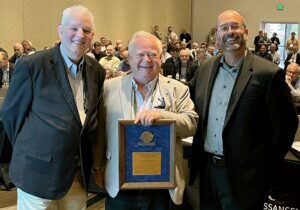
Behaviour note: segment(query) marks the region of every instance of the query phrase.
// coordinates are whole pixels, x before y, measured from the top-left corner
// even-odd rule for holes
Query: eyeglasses
[[[218,28],[219,31],[223,32],[227,32],[231,29],[233,31],[240,31],[245,29],[246,28],[245,25],[236,23],[232,23],[234,24],[228,24],[220,25]]]
[[[289,70],[286,70],[286,73],[292,75],[298,75],[299,73],[298,72],[294,72]]]

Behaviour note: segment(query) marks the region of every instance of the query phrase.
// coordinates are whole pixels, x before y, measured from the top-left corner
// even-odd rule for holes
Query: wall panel
[[[57,27],[60,22],[63,9],[74,4],[81,4],[89,8],[94,15],[96,28],[95,33],[95,40],[99,40],[100,36],[105,36],[111,39],[114,44],[117,39],[121,39],[126,42],[130,39],[133,33],[139,30],[151,31],[153,25],[159,25],[161,34],[165,35],[168,26],[172,25],[178,34],[182,28],[190,29],[191,15],[191,0],[123,0],[0,0],[0,10],[2,16],[0,20],[1,27],[6,33],[0,33],[0,45],[8,50],[12,53],[11,46],[15,43],[27,39],[31,41],[39,51],[46,46],[54,45],[54,41],[58,39],[57,31]],[[9,14],[4,16],[2,14]]]
[[[23,6],[24,18],[23,16],[24,32],[23,39],[32,41],[34,47],[39,50],[45,48],[43,47],[47,46],[50,41],[50,29],[49,6],[49,0],[23,0]]]
[[[13,52],[13,45],[23,39],[23,14],[22,1],[18,0],[1,0],[0,3],[0,9],[1,13],[0,24],[1,28],[0,37],[0,46],[10,52]]]

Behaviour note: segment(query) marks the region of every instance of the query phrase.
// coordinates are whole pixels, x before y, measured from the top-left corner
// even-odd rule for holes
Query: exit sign
[[[284,10],[284,5],[282,4],[278,4],[277,6],[277,10],[280,11]]]

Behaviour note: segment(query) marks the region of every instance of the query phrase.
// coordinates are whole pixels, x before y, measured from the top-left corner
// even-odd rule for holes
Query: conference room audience
[[[198,68],[206,59],[207,61],[207,54],[203,49],[199,49],[196,54],[196,60],[193,61],[194,65],[196,65]]]
[[[296,63],[291,63],[287,66],[285,80],[289,87],[291,91],[291,94],[293,97],[294,102],[300,102],[300,78],[299,80],[300,69],[299,65]]]
[[[258,52],[260,47],[259,42],[260,40],[263,36],[263,31],[259,31],[258,35],[256,36],[255,36],[254,40],[255,52]]]
[[[162,64],[166,62],[167,59],[171,57],[170,53],[167,52],[167,45],[163,44],[162,52],[161,57],[161,62]]]
[[[152,30],[152,34],[160,40],[162,40],[162,35],[159,31],[159,26],[158,25],[154,25]]]
[[[101,58],[106,56],[106,53],[101,51],[101,43],[99,41],[95,41],[93,45],[93,48],[91,52],[92,52],[94,56],[97,61],[100,61]]]
[[[35,53],[36,49],[33,47],[31,42],[27,40],[23,40],[22,42],[23,48],[24,49],[23,53],[29,55]]]
[[[295,36],[296,36],[296,33],[295,32],[291,32],[291,36],[289,40],[287,40],[285,47],[286,50],[288,54],[291,53],[293,53],[293,49],[296,45],[297,48],[299,48],[299,43]]]
[[[179,37],[180,41],[186,43],[186,47],[190,49],[191,49],[191,45],[192,39],[191,35],[188,33],[186,29],[183,29],[182,32]]]
[[[13,56],[10,57],[9,62],[15,64],[24,56],[24,55],[23,51],[24,53],[23,45],[20,43],[16,43],[13,47],[14,52]]]
[[[263,44],[261,44],[259,50],[256,54],[256,55],[272,62],[273,62],[273,59],[271,54],[269,53],[268,53],[267,49],[267,45]]]
[[[174,31],[173,27],[171,26],[169,26],[167,30],[166,42],[167,44],[167,51],[169,52],[174,45],[174,42],[177,41],[178,41],[178,36]]]
[[[277,48],[276,44],[272,44],[270,45],[270,49],[269,53],[272,57],[273,64],[274,63],[278,65],[280,64],[280,55],[278,51],[277,52]]]
[[[172,48],[170,52],[171,56],[171,57],[166,60],[161,66],[163,70],[163,75],[171,78],[173,77],[173,73],[177,68],[179,61],[179,50],[177,49]]]
[[[278,33],[274,32],[271,38],[271,43],[274,44],[275,44],[276,48],[276,52],[278,49],[279,44],[280,46],[280,41],[278,37],[277,38],[277,34]]]
[[[109,79],[118,75],[118,68],[120,64],[120,59],[115,56],[115,50],[113,46],[114,45],[108,45],[106,48],[106,56],[101,58],[99,62],[101,65],[106,71],[106,79]]]
[[[9,62],[9,58],[7,52],[4,52],[0,51],[0,89],[2,86],[6,86],[6,88],[9,84],[14,71],[14,64],[10,63]]]
[[[213,27],[208,34],[206,38],[206,43],[208,47],[212,46],[214,48],[216,44],[216,31],[217,31],[216,27]]]
[[[271,41],[269,37],[268,39],[267,32],[264,32],[262,37],[260,39],[258,43],[259,45],[259,49],[261,45],[265,45],[268,52],[269,47],[271,43]]]
[[[120,54],[120,56],[122,59],[118,67],[118,70],[121,72],[126,72],[130,70],[130,66],[128,60],[128,50],[123,50]]]
[[[172,76],[172,78],[180,81],[183,83],[188,85],[190,81],[194,76],[197,68],[198,66],[193,63],[194,62],[190,60],[190,53],[188,49],[182,49],[179,54],[179,61],[175,67]]]
[[[291,53],[289,53],[284,63],[284,70],[286,70],[287,66],[291,63],[296,63],[300,65],[300,53],[298,53],[298,45],[292,45],[294,46],[289,49],[291,49]]]

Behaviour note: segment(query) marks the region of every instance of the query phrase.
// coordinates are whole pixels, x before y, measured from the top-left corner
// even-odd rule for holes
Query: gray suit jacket
[[[131,103],[132,85],[132,73],[127,74],[127,75],[107,80],[104,85],[104,104],[101,110],[105,113],[106,125],[107,151],[106,185],[106,189],[111,197],[115,197],[119,190],[119,168],[118,121],[120,119],[132,119],[132,107]],[[176,152],[175,157],[175,164],[176,166],[175,177],[177,188],[169,190],[172,200],[177,204],[181,204],[185,184],[182,163],[183,158],[182,153],[181,138],[187,137],[195,134],[198,117],[194,110],[194,105],[190,98],[188,87],[175,80],[159,75],[159,80],[158,87],[165,101],[165,109],[155,109],[162,115],[164,119],[172,119],[176,120],[176,134],[177,138],[175,148]],[[154,104],[155,104],[158,99],[154,99]]]
[[[227,110],[222,135],[226,170],[231,191],[235,200],[242,206],[246,206],[261,199],[268,188],[270,183],[272,173],[275,166],[282,161],[292,142],[298,125],[298,120],[289,89],[284,80],[284,72],[278,68],[278,66],[248,52],[246,56],[232,91]],[[196,110],[200,117],[197,132],[194,138],[193,145],[193,153],[191,175],[191,181],[192,183],[197,173],[197,169],[201,165],[204,143],[204,138],[206,134],[209,105],[214,82],[219,69],[221,55],[210,59],[201,65],[197,72],[195,79],[194,89],[195,95],[194,95]]]
[[[74,179],[75,172],[80,162],[82,167],[83,176],[85,186],[88,183],[93,159],[92,146],[97,139],[98,116],[98,106],[102,91],[102,87],[105,76],[105,72],[97,62],[85,55],[85,65],[82,73],[85,86],[86,104],[86,119],[84,125],[82,125],[67,75],[64,62],[59,50],[59,46],[49,50],[38,52],[32,55],[24,57],[18,64],[12,78],[8,92],[5,98],[2,111],[4,127],[13,146],[13,151],[10,169],[10,175],[13,182],[16,186],[26,192],[42,198],[51,199],[59,199],[67,193]],[[98,148],[102,154],[101,148]]]

